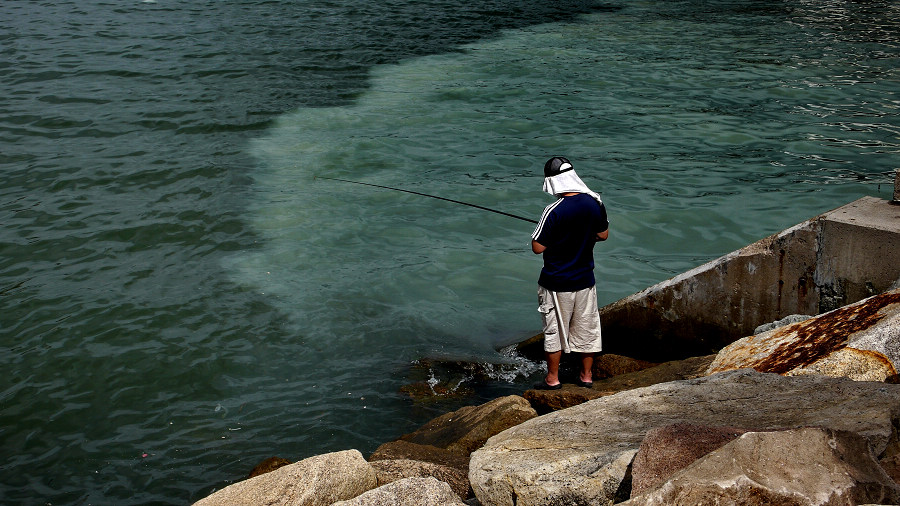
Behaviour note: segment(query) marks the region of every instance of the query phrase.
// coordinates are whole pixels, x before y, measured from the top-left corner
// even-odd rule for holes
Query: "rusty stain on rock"
[[[766,357],[749,366],[759,371],[783,374],[796,368],[809,366],[824,357],[846,346],[850,335],[873,326],[885,316],[879,312],[883,307],[900,302],[900,293],[886,293],[872,298],[867,304],[847,306],[810,320],[777,331],[774,337],[781,338],[793,334],[797,337],[790,342],[783,344]]]

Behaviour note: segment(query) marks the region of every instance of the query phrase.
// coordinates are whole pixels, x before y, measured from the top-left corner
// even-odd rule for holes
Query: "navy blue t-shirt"
[[[543,256],[544,265],[538,281],[539,285],[549,290],[559,292],[571,292],[591,287],[595,285],[593,251],[597,234],[607,230],[609,225],[605,206],[588,194],[580,193],[569,197],[563,197],[546,207],[532,236],[533,240],[546,247]]]

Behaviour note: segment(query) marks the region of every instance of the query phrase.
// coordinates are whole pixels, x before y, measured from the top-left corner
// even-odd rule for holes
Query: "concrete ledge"
[[[604,329],[604,351],[653,360],[711,354],[738,339],[752,334],[757,326],[794,314],[819,314],[887,290],[900,276],[900,208],[877,198],[865,197],[809,220],[604,307],[600,311]]]

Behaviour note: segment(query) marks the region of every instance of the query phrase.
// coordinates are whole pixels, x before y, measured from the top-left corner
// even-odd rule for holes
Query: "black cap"
[[[544,177],[552,177],[567,171],[573,170],[573,167],[569,160],[563,157],[554,157],[547,161],[544,167]]]

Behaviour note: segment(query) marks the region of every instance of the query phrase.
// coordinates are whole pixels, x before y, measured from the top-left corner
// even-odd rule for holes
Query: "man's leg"
[[[555,389],[560,388],[561,384],[559,380],[559,369],[562,353],[562,344],[560,336],[560,328],[557,313],[556,301],[551,292],[539,286],[538,290],[539,302],[539,310],[542,316],[544,340],[544,349],[547,368],[547,374],[544,381],[536,384],[534,388],[543,389],[551,388]]]
[[[602,350],[601,324],[597,307],[596,286],[577,292],[570,331],[572,348],[580,350],[581,370],[579,376],[579,382],[584,386],[590,386],[592,382],[592,369],[595,355]]]
[[[587,383],[592,383],[592,369],[595,353],[581,353],[581,364],[580,381]]]
[[[550,386],[554,386],[560,383],[559,376],[559,368],[561,359],[562,351],[557,351],[555,352],[545,352],[547,367],[548,371],[545,380],[546,384]]]

